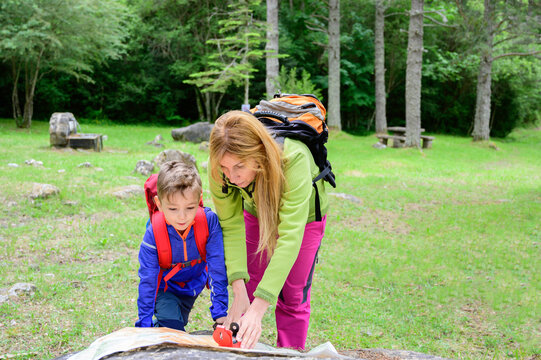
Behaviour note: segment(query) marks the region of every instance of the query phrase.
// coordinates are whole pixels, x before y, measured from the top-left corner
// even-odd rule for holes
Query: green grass
[[[328,147],[338,185],[337,189],[328,188],[328,192],[350,194],[361,200],[359,204],[331,195],[328,222],[312,289],[312,316],[307,349],[329,340],[339,350],[366,348],[406,349],[452,358],[525,358],[539,358],[541,351],[540,297],[541,185],[541,130],[522,128],[505,139],[492,141],[500,150],[464,138],[437,135],[431,150],[371,148],[376,139],[333,132]],[[0,357],[10,354],[20,358],[47,359],[87,347],[96,338],[134,323],[137,316],[137,254],[147,215],[143,197],[120,200],[110,194],[124,185],[143,184],[146,178],[132,173],[138,160],[151,160],[162,150],[144,144],[161,133],[166,148],[191,152],[200,164],[209,156],[195,144],[172,142],[170,128],[83,124],[83,132],[108,134],[102,153],[52,150],[49,146],[48,123],[34,122],[30,130],[16,130],[12,120],[0,120],[0,199],[3,205],[0,221],[0,288],[7,288],[18,282],[33,282],[38,288],[34,296],[0,305]],[[210,329],[209,300],[206,290],[196,303],[187,331]],[[32,201],[28,196],[34,182],[53,184],[62,190],[57,197]],[[271,309],[264,319],[263,342],[274,343],[276,336]],[[28,159],[43,161],[43,169],[23,164]],[[78,168],[85,160],[94,165],[90,168]],[[212,205],[207,192],[203,201]],[[7,163],[18,163],[19,167],[9,167]],[[204,187],[208,183],[203,172]]]

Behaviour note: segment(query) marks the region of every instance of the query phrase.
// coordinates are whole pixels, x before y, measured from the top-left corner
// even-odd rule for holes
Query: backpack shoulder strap
[[[171,246],[166,223],[165,218],[162,212],[158,211],[152,215],[151,220],[158,256],[160,268],[167,269],[171,267],[172,261],[172,253]]]
[[[194,235],[198,251],[203,261],[206,261],[206,244],[208,239],[209,233],[208,228],[208,224],[204,208],[199,205],[195,219],[194,226]]]

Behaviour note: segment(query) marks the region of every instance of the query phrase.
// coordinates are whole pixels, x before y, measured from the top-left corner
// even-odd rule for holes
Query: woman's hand
[[[260,298],[256,297],[244,315],[240,318],[239,325],[239,330],[236,336],[237,340],[241,342],[241,348],[246,349],[253,349],[257,343],[261,335],[262,330],[261,323],[266,310],[270,304],[266,301]]]
[[[227,329],[229,329],[231,323],[234,322],[239,323],[242,315],[247,311],[250,306],[250,303],[245,284],[243,279],[240,279],[233,281],[232,285],[233,293],[233,302],[228,312],[228,314],[223,325]]]

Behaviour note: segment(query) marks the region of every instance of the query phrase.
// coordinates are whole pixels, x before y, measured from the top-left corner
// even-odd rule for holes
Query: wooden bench
[[[375,136],[377,136],[380,142],[381,143],[387,146],[388,145],[388,141],[390,138],[393,142],[393,148],[399,148],[404,147],[406,138],[403,136],[392,135],[382,134],[378,134]]]
[[[101,151],[103,147],[102,134],[73,134],[68,136],[68,146],[72,148],[92,149],[97,152]]]
[[[421,135],[422,144],[422,148],[426,149],[430,149],[432,147],[432,143],[435,138],[435,137],[423,135]]]

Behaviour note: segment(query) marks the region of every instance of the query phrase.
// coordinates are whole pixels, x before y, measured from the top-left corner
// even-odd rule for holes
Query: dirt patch
[[[401,215],[392,211],[377,209],[368,209],[360,213],[358,217],[350,217],[352,216],[343,217],[340,222],[344,227],[355,229],[365,230],[368,228],[378,228],[386,232],[395,234],[406,235],[410,233],[411,229],[410,225],[401,220]]]

